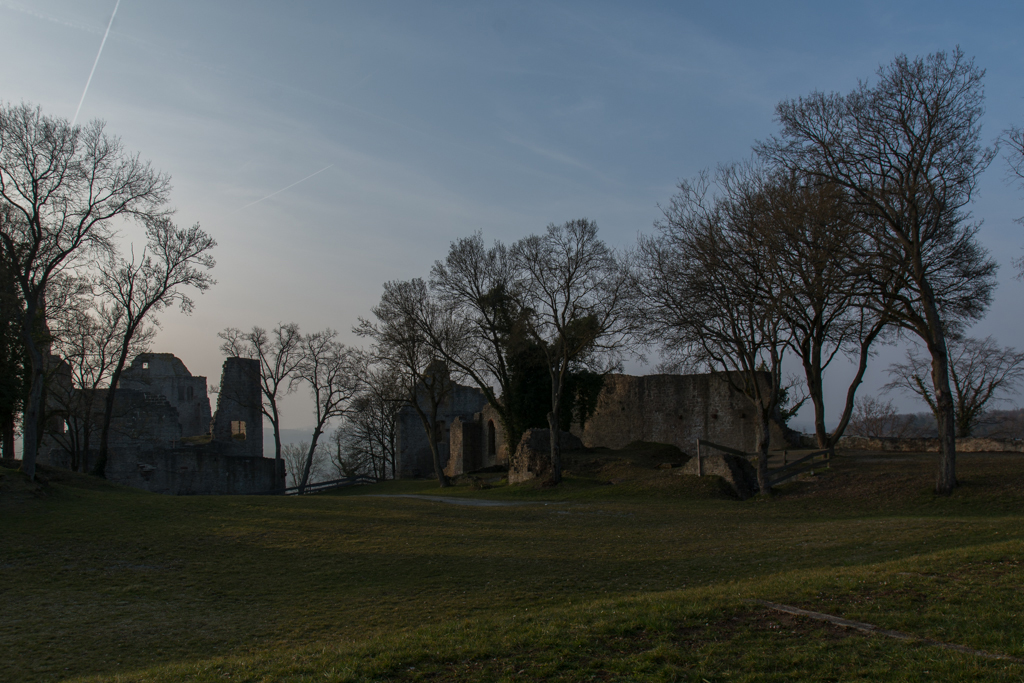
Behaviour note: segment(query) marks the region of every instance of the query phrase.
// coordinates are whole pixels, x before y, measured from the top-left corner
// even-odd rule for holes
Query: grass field
[[[649,472],[608,485],[600,473],[568,478],[562,487],[437,488],[428,482],[394,482],[305,497],[167,497],[134,491],[82,476],[44,471],[42,485],[29,484],[17,471],[0,468],[0,681],[491,681],[674,681],[1021,681],[1024,664],[871,635],[773,611],[752,600],[783,603],[1024,660],[1024,456],[969,456],[960,458],[961,487],[948,499],[930,494],[934,464],[928,457],[842,458],[811,481],[791,484],[770,499],[732,500],[712,478],[686,478],[620,462],[619,469]],[[473,507],[417,499],[378,497],[399,494],[437,494],[523,503],[515,506]]]

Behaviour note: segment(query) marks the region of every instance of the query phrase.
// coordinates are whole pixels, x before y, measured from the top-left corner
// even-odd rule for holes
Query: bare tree
[[[365,387],[352,403],[352,409],[341,425],[331,437],[336,451],[332,454],[332,461],[341,476],[353,476],[359,473],[369,473],[379,480],[396,477],[397,422],[399,411],[406,402],[399,378],[385,368],[372,366],[366,372]]]
[[[1007,156],[1007,160],[1009,171],[1018,181],[1024,182],[1024,128],[1014,126],[1004,132],[1002,139],[1009,149]],[[1019,222],[1024,222],[1024,217],[1017,219]]]
[[[210,252],[217,243],[197,225],[181,230],[167,218],[158,218],[146,222],[147,245],[137,260],[133,254],[131,259],[114,256],[102,267],[99,288],[120,311],[123,321],[122,333],[116,358],[110,377],[111,390],[106,396],[98,456],[92,473],[104,477],[108,453],[109,433],[118,381],[131,353],[133,340],[144,323],[161,310],[176,304],[186,315],[192,311],[195,302],[185,293],[185,288],[192,288],[202,293],[215,283],[207,271],[216,265]]]
[[[375,361],[398,379],[405,397],[405,403],[414,409],[424,428],[439,485],[446,488],[449,484],[440,456],[438,445],[442,440],[443,425],[438,420],[439,411],[451,395],[452,385],[449,368],[442,358],[462,356],[461,346],[469,338],[466,320],[455,314],[452,308],[444,305],[431,295],[423,279],[386,282],[380,303],[372,309],[376,322],[360,318],[359,325],[353,330],[356,334],[373,340],[372,353]],[[438,347],[444,347],[445,353],[438,353]]]
[[[891,401],[883,402],[875,397],[869,397],[858,398],[849,425],[849,432],[855,436],[874,438],[909,438],[921,436],[915,425],[915,416],[900,414]]]
[[[15,438],[17,431],[16,418],[21,412],[25,394],[25,373],[27,361],[25,357],[23,338],[19,319],[23,311],[23,306],[13,274],[4,262],[0,259],[0,459],[15,459]],[[0,206],[0,221],[2,221],[4,207]]]
[[[551,483],[559,483],[562,477],[559,437],[559,417],[566,380],[574,365],[589,365],[604,373],[619,364],[615,353],[627,346],[628,318],[624,315],[628,275],[615,252],[598,239],[596,223],[580,218],[560,225],[549,225],[545,234],[526,237],[512,247],[512,256],[520,272],[519,288],[530,314],[527,319],[527,331],[544,353],[551,381],[551,401],[548,416],[552,468]]]
[[[779,310],[787,328],[789,347],[800,359],[803,366],[808,398],[813,406],[815,433],[819,447],[832,449],[843,434],[854,410],[856,392],[864,377],[873,344],[887,327],[888,317],[867,305],[870,297],[877,294],[871,280],[870,264],[863,259],[865,235],[843,189],[833,184],[763,168],[757,173],[744,173],[749,184],[752,175],[762,178],[755,201],[763,204],[760,219],[748,223],[752,238],[763,244],[766,256],[762,267],[772,271],[772,279],[779,284]],[[831,431],[827,428],[824,383],[825,372],[835,358],[845,356],[856,362],[856,371],[847,388],[845,404],[837,424]]]
[[[526,312],[518,286],[521,279],[517,265],[509,249],[498,241],[488,250],[480,233],[453,242],[445,260],[435,262],[431,272],[430,285],[438,294],[441,301],[468,322],[466,343],[460,346],[461,354],[453,355],[447,345],[438,343],[430,334],[429,327],[425,331],[434,349],[452,367],[456,367],[477,385],[497,414],[503,425],[507,446],[510,452],[516,447],[523,431],[507,401],[512,389],[512,372],[509,359],[510,341],[515,326],[523,320]]]
[[[912,60],[903,55],[879,69],[875,86],[862,82],[848,95],[813,93],[808,97],[780,103],[776,109],[783,133],[759,147],[762,153],[803,174],[818,177],[843,189],[868,229],[874,283],[884,295],[879,304],[896,325],[920,337],[931,356],[931,375],[941,447],[935,492],[948,495],[956,485],[954,400],[950,387],[946,338],[948,330],[956,330],[981,315],[991,301],[996,265],[975,238],[979,227],[968,211],[980,174],[993,159],[994,151],[980,147],[980,120],[983,110],[982,72],[958,48],[951,54],[941,52]]]
[[[24,434],[36,434],[42,417],[45,364],[45,350],[39,343],[41,325],[46,321],[45,293],[53,276],[81,264],[84,258],[110,248],[110,221],[117,217],[150,220],[169,215],[165,205],[170,187],[168,177],[153,170],[149,164],[125,152],[119,140],[105,134],[103,122],[95,121],[85,126],[72,126],[67,120],[43,115],[40,109],[25,105],[0,105],[0,199],[5,206],[0,224],[0,256],[13,274],[23,305],[18,317],[29,366],[29,390],[24,411]],[[23,439],[23,470],[33,478],[38,445],[36,438]]]
[[[365,368],[365,358],[357,349],[349,348],[336,340],[337,332],[329,329],[319,332],[303,335],[299,347],[300,358],[295,373],[296,377],[307,385],[314,403],[315,424],[299,484],[299,494],[304,493],[311,474],[319,440],[331,420],[345,415],[350,409],[351,402],[361,389]]]
[[[296,487],[300,486],[303,474],[307,469],[308,461],[308,478],[311,482],[320,480],[326,472],[327,461],[321,445],[312,450],[312,458],[310,459],[311,450],[308,443],[303,442],[299,444],[285,444],[282,449],[282,459],[291,478],[291,486]]]
[[[1004,132],[1001,140],[1008,148],[1007,158],[1008,170],[1011,177],[1020,183],[1024,189],[1024,128],[1014,126]],[[1015,264],[1018,269],[1018,277],[1024,277],[1024,256],[1015,260]],[[1015,220],[1024,226],[1024,216]]]
[[[756,416],[757,477],[761,493],[770,494],[767,465],[772,421],[779,419],[784,396],[781,364],[789,340],[783,318],[783,287],[778,270],[768,266],[773,256],[759,226],[766,216],[761,184],[755,169],[725,168],[718,173],[719,196],[711,196],[711,182],[705,173],[692,182],[683,182],[663,212],[665,217],[655,225],[661,234],[639,240],[639,268],[633,281],[638,295],[633,308],[649,342],[661,342],[665,356],[718,373],[749,400]]]
[[[69,455],[71,469],[78,472],[91,447],[94,434],[102,424],[100,405],[103,388],[112,391],[110,381],[120,353],[125,333],[126,316],[123,308],[110,305],[99,298],[89,296],[90,301],[55,318],[52,328],[54,353],[62,359],[67,377],[55,378],[48,383],[48,401],[67,425],[67,430],[51,436]],[[148,350],[155,335],[155,329],[151,327],[140,327],[130,340],[127,358],[131,359]]]
[[[227,355],[255,359],[260,363],[260,380],[263,399],[261,403],[262,412],[270,421],[274,432],[276,472],[280,472],[280,465],[282,449],[280,430],[281,416],[279,401],[295,389],[296,374],[301,358],[300,348],[302,339],[298,325],[294,323],[285,324],[280,323],[269,332],[255,325],[247,334],[236,328],[228,328],[217,334],[224,342],[220,349]],[[284,488],[284,481],[277,481],[276,488]]]
[[[956,437],[969,437],[981,421],[989,404],[1007,394],[1015,392],[1015,387],[1024,377],[1024,354],[1010,347],[1001,348],[991,336],[981,340],[971,338],[953,337],[948,340],[949,368],[954,394]],[[909,348],[906,354],[906,362],[892,364],[888,371],[893,380],[886,386],[886,390],[899,389],[923,398],[934,414],[938,409],[933,391],[927,380],[929,362],[918,353],[918,348]]]

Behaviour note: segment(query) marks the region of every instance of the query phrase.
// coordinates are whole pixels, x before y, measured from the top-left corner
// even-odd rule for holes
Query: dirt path
[[[495,507],[530,505],[556,505],[563,503],[556,501],[504,501],[480,499],[474,499],[428,495],[404,494],[368,494],[358,497],[374,497],[415,499],[468,506]]]

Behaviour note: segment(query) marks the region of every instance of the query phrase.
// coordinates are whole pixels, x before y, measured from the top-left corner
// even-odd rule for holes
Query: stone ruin
[[[635,441],[655,442],[674,445],[685,453],[695,452],[698,438],[739,450],[752,450],[756,444],[756,427],[752,406],[747,398],[731,386],[724,376],[711,374],[634,376],[612,373],[606,377],[593,414],[583,427],[574,423],[570,431],[584,447],[620,449]],[[510,479],[525,480],[540,467],[527,456],[518,459],[508,452],[501,422],[479,389],[453,384],[454,388],[437,417],[444,425],[439,451],[445,474],[451,477],[496,465],[510,466]],[[412,407],[405,407],[399,413],[396,473],[399,478],[434,476],[429,446],[421,421]],[[772,447],[786,447],[789,438],[773,424]]]
[[[275,488],[275,461],[264,456],[259,361],[234,357],[224,360],[216,414],[211,414],[206,377],[192,376],[181,360],[169,353],[145,353],[138,355],[122,375],[116,391],[109,441],[106,475],[110,481],[160,493],[179,494],[247,494],[271,491]],[[71,456],[53,437],[46,437],[40,452],[42,462],[69,468]],[[93,448],[98,445],[105,391],[95,399]],[[96,450],[82,454],[82,469],[87,472],[96,461]]]
[[[550,429],[528,429],[523,435],[509,464],[508,483],[515,484],[521,483],[534,479],[544,479],[550,474],[552,470]],[[570,433],[559,431],[559,448],[563,451],[569,451],[584,448],[582,441],[576,436]]]
[[[452,383],[448,396],[438,412],[438,420],[442,425],[441,439],[437,444],[444,472],[450,477],[496,465],[508,464],[508,455],[500,420],[479,389]],[[427,477],[434,476],[434,467],[428,439],[420,417],[410,405],[398,411],[396,476],[400,478]]]

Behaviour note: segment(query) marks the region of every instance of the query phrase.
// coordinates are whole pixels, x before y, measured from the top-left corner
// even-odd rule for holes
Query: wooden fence
[[[781,467],[769,468],[768,472],[769,480],[768,487],[774,487],[792,479],[802,473],[810,471],[817,467],[830,468],[832,452],[828,449],[824,449],[800,456],[797,460],[790,462],[788,449],[781,452],[783,463]],[[741,451],[702,439],[697,439],[697,476],[703,476],[703,464],[702,460],[705,454],[703,449],[711,449],[752,460],[755,467],[758,454]],[[774,454],[769,453],[769,459]],[[775,452],[776,457],[781,454]]]
[[[304,488],[299,486],[289,487],[279,490],[261,492],[253,495],[303,495],[338,488],[357,485],[361,485],[377,483],[376,479],[364,476],[350,477],[328,481],[307,484]]]

